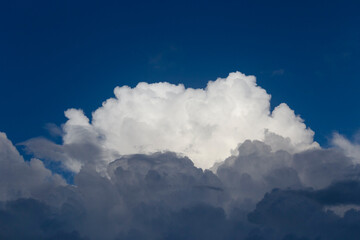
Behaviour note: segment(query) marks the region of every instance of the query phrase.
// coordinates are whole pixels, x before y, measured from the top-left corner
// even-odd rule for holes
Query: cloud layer
[[[99,239],[103,240],[132,239],[239,239],[243,240],[260,239],[272,240],[341,239],[358,239],[360,214],[360,171],[358,145],[337,134],[333,139],[334,148],[322,149],[313,140],[313,133],[293,111],[283,103],[270,112],[269,104],[270,96],[261,88],[256,85],[254,77],[248,77],[240,73],[232,73],[228,78],[209,83],[206,89],[187,89],[166,83],[152,84],[141,83],[135,88],[122,87],[115,90],[116,99],[110,99],[94,112],[91,122],[80,110],[71,109],[65,112],[69,120],[63,126],[63,144],[57,144],[44,138],[35,138],[22,143],[27,151],[37,157],[26,162],[4,133],[0,133],[0,239]],[[70,183],[44,166],[43,161],[53,161],[74,172],[74,181]]]
[[[0,189],[0,237],[6,239],[261,239],[358,239],[359,233],[358,228],[360,196],[359,168],[355,159],[347,157],[343,152],[337,149],[315,149],[292,153],[283,150],[273,151],[270,146],[261,141],[246,141],[238,146],[236,155],[231,156],[217,166],[215,173],[195,167],[190,159],[171,152],[125,155],[107,165],[105,173],[97,171],[93,161],[85,161],[80,171],[76,174],[73,185],[65,183],[61,178],[44,167],[40,160],[34,159],[26,163],[5,135],[1,134],[0,169],[9,171],[13,174],[1,175],[3,184]],[[272,134],[266,137],[268,141],[286,141],[282,137]],[[79,151],[84,152],[84,145],[78,145]],[[92,145],[87,145],[86,149],[91,152]],[[76,153],[76,144],[71,150]],[[337,212],[330,209],[338,208]]]
[[[12,173],[0,175],[3,184],[0,189],[0,238],[5,239],[178,239],[338,239],[357,239],[360,201],[360,169],[355,159],[350,158],[337,149],[315,149],[292,153],[282,150],[274,151],[265,142],[248,140],[238,146],[236,155],[231,156],[217,166],[215,172],[195,167],[190,159],[171,152],[125,155],[107,165],[105,173],[97,171],[97,166],[90,161],[85,162],[75,177],[73,184],[66,184],[62,178],[44,167],[40,160],[34,159],[26,163],[5,135],[1,133],[0,170]],[[277,141],[282,137],[271,134],[268,138],[274,137]],[[79,151],[83,152],[83,146],[79,145]]]

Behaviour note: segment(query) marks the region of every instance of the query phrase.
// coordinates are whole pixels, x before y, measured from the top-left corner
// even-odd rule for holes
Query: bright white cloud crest
[[[216,162],[225,159],[238,144],[248,139],[266,140],[265,135],[271,132],[288,139],[287,150],[294,152],[319,146],[313,139],[313,131],[306,127],[301,118],[295,115],[293,110],[283,103],[270,112],[270,95],[262,88],[256,85],[256,77],[243,75],[240,71],[231,74],[226,78],[219,78],[215,81],[210,81],[205,89],[199,89],[185,88],[182,84],[174,85],[166,82],[150,84],[141,82],[134,89],[127,86],[116,87],[114,91],[116,98],[111,98],[105,101],[102,106],[93,112],[91,124],[81,110],[69,109],[65,113],[69,120],[65,124],[64,144],[70,144],[80,142],[93,142],[102,147],[105,154],[104,158],[111,162],[118,155],[138,153],[148,153],[167,150],[183,154],[191,158],[197,167],[209,168]],[[284,143],[279,148],[274,141],[269,143],[276,150],[284,148]]]
[[[283,103],[270,112],[270,95],[262,88],[256,85],[256,77],[243,75],[240,71],[231,74],[226,78],[219,78],[215,81],[210,81],[205,89],[199,89],[185,88],[182,84],[174,85],[166,82],[150,84],[141,82],[134,89],[127,86],[114,88],[116,98],[107,99],[93,114],[91,123],[81,110],[69,109],[65,113],[69,120],[64,125],[65,132],[64,143],[68,144],[80,142],[94,142],[105,150],[109,162],[117,155],[140,153],[148,153],[167,150],[183,154],[191,158],[197,167],[209,168],[216,162],[225,159],[238,144],[248,139],[264,140],[267,130],[288,139],[289,143],[286,150],[298,151],[319,146],[313,140],[314,133],[306,127],[301,118],[295,115],[293,110]],[[280,148],[274,144],[269,143],[276,151]]]
[[[209,168],[216,162],[225,159],[237,145],[247,139],[265,140],[267,130],[290,140],[286,150],[298,151],[319,146],[313,139],[314,132],[306,127],[301,118],[295,115],[293,110],[283,103],[270,112],[270,95],[262,88],[257,86],[255,77],[236,72],[231,74],[226,78],[219,78],[215,81],[210,81],[205,89],[199,89],[185,88],[182,84],[178,85],[167,83],[148,84],[143,82],[138,84],[135,88],[124,87],[116,87],[114,91],[116,98],[111,98],[105,101],[93,114],[91,124],[81,110],[69,109],[65,114],[69,118],[64,127],[66,133],[63,140],[65,144],[94,141],[106,151],[108,160],[112,161],[114,156],[118,155],[138,153],[148,153],[167,150],[183,154],[190,157],[198,167]],[[279,150],[278,146],[272,145],[274,149]]]

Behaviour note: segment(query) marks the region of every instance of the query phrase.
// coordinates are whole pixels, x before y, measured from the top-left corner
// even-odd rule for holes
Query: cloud
[[[257,205],[255,210],[248,215],[249,221],[260,226],[261,231],[257,235],[267,239],[341,239],[357,239],[360,233],[359,229],[360,211],[353,208],[348,210],[341,216],[339,216],[325,206],[330,205],[338,206],[345,203],[359,203],[359,182],[349,181],[351,182],[340,182],[318,191],[310,190],[275,190],[267,194]]]
[[[343,136],[337,133],[336,132],[333,136],[332,141],[333,145],[341,150],[356,163],[360,163],[360,144],[357,142],[351,142]]]
[[[91,120],[80,110],[70,109],[65,112],[68,121],[60,129],[49,127],[57,134],[62,134],[63,143],[57,144],[40,136],[19,144],[36,157],[26,162],[4,133],[0,133],[0,238],[9,239],[96,239],[110,240],[123,239],[278,239],[357,239],[359,235],[360,205],[360,172],[356,142],[352,142],[339,135],[334,135],[334,148],[322,149],[313,139],[313,133],[286,104],[281,104],[270,111],[270,95],[256,84],[255,77],[232,72],[227,78],[209,82],[206,89],[193,89],[167,83],[148,84],[140,83],[135,88],[119,87],[115,89],[115,98],[108,99],[93,114]],[[44,166],[42,160],[51,160],[74,172],[74,181],[70,183]]]
[[[36,157],[42,159],[48,159],[52,161],[58,162],[63,165],[61,166],[76,172],[79,172],[81,168],[84,164],[90,164],[98,166],[98,168],[102,169],[106,168],[104,160],[107,153],[103,151],[103,149],[94,142],[88,139],[83,141],[60,145],[41,137],[39,137],[17,144],[20,146],[24,146],[27,153],[32,154]]]
[[[272,75],[284,75],[285,71],[284,69],[277,69],[279,70],[274,70],[272,73]]]
[[[226,223],[225,214],[221,207],[227,196],[224,191],[221,183],[214,173],[200,169],[195,167],[190,159],[169,152],[167,153],[157,153],[150,155],[141,154],[124,156],[109,165],[106,177],[100,175],[91,164],[86,164],[75,177],[74,184],[52,189],[51,196],[45,196],[39,199],[43,204],[35,203],[43,208],[50,209],[56,213],[55,220],[60,222],[67,226],[66,231],[75,232],[84,238],[99,239],[131,239],[135,236],[148,236],[147,239],[158,239],[165,235],[171,236],[183,229],[172,229],[180,225],[191,226],[197,229],[197,233],[193,236],[204,235],[205,222],[200,224],[196,227],[191,225],[190,218],[194,222],[200,220],[215,223],[219,222]],[[37,218],[36,214],[31,211],[31,218]],[[49,212],[44,221],[52,216]],[[206,218],[210,216],[216,217],[212,220]],[[8,205],[15,204],[9,201]],[[224,235],[224,231],[218,234]]]
[[[320,149],[318,150],[311,150],[299,153],[294,155],[293,167],[297,170],[300,178],[305,186],[310,187],[317,189],[323,188],[329,186],[332,182],[352,179],[359,175],[359,168],[347,157],[342,153],[335,149]]]
[[[58,186],[65,185],[65,182],[60,175],[54,174],[49,170],[45,168],[43,162],[34,158],[27,162],[25,162],[23,158],[12,144],[4,133],[0,132],[0,201],[3,201],[15,199],[23,197],[29,197],[40,198],[50,189],[52,189]]]
[[[236,155],[230,157],[213,169],[224,185],[225,190],[231,195],[229,207],[234,208],[249,209],[254,208],[256,203],[261,200],[265,193],[270,191],[275,188],[296,190],[304,188],[321,189],[328,187],[334,182],[345,181],[357,181],[360,175],[360,170],[359,166],[353,163],[351,159],[346,156],[340,151],[336,149],[316,149],[308,150],[297,153],[291,153],[283,150],[273,151],[270,146],[263,142],[256,140],[252,141],[248,140],[238,146]],[[270,142],[287,142],[281,137],[274,134],[269,134],[266,139]]]
[[[292,156],[290,153],[283,151],[272,152],[270,146],[262,142],[256,140],[254,141],[247,140],[243,144],[239,145],[238,150],[239,154],[236,156],[232,156],[225,160],[217,169],[216,173],[232,196],[232,200],[237,202],[237,204],[245,204],[246,207],[254,207],[256,203],[260,200],[266,192],[271,190],[276,187],[286,188],[290,187],[297,188],[301,187],[302,185],[297,172],[292,167]]]
[[[264,141],[269,131],[285,138],[285,143],[274,142],[269,144],[276,150],[286,147],[287,151],[295,152],[320,147],[317,143],[313,141],[313,131],[306,127],[302,120],[284,102],[270,111],[270,95],[262,88],[257,85],[255,76],[247,76],[239,72],[229,74],[228,78],[219,78],[215,81],[210,81],[204,89],[198,89],[186,88],[182,85],[174,85],[166,82],[150,84],[141,82],[134,89],[126,86],[114,88],[115,98],[111,98],[105,101],[102,106],[93,112],[91,120],[87,118],[81,110],[69,109],[65,113],[68,120],[63,127],[64,134],[63,139],[64,145],[88,143],[95,145],[100,148],[103,155],[102,159],[108,163],[122,155],[141,153],[151,153],[159,151],[171,151],[180,153],[192,159],[197,167],[206,168],[212,167],[214,163],[221,161],[230,155],[239,143],[247,139]],[[82,163],[82,159],[70,158],[65,163],[68,168],[77,172]],[[26,145],[35,152],[39,149],[28,141]]]
[[[55,209],[35,199],[19,199],[5,203],[1,208],[0,206],[0,239],[54,239],[85,240],[85,238],[80,237],[79,233],[74,230],[63,221],[61,214]]]
[[[340,151],[333,149],[315,149],[294,153],[283,150],[273,151],[270,145],[257,140],[252,141],[248,140],[238,146],[235,153],[217,166],[216,173],[196,167],[189,158],[172,152],[161,152],[150,154],[138,154],[124,155],[104,166],[102,171],[98,171],[96,161],[103,162],[98,151],[92,152],[91,137],[83,145],[70,143],[62,145],[56,145],[47,140],[39,138],[34,142],[36,146],[43,145],[42,151],[37,152],[44,157],[57,151],[62,153],[56,157],[60,161],[65,161],[62,154],[82,153],[83,165],[75,176],[73,184],[58,183],[54,185],[54,175],[44,167],[33,169],[23,159],[3,133],[0,154],[7,164],[3,169],[13,169],[20,165],[16,175],[0,175],[2,182],[11,183],[10,189],[26,189],[26,193],[0,200],[0,229],[11,229],[1,233],[0,237],[7,239],[62,239],[175,239],[256,239],[260,237],[264,239],[300,239],[304,237],[311,239],[320,236],[324,238],[346,236],[350,239],[356,239],[357,230],[345,231],[356,225],[360,216],[355,209],[359,202],[358,167]],[[268,131],[266,140],[278,146],[288,143],[287,139]],[[344,204],[348,206],[341,217],[330,210]],[[331,226],[333,235],[325,232]],[[76,129],[83,134],[88,134],[84,129]],[[9,190],[0,187],[1,194]],[[22,168],[28,169],[24,175]],[[46,152],[46,147],[52,151]]]

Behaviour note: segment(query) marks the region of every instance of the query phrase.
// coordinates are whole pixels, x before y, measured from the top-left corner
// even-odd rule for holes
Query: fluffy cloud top
[[[279,105],[271,113],[270,108],[270,95],[262,88],[256,85],[256,77],[243,75],[239,71],[231,74],[226,78],[219,78],[215,81],[210,81],[205,89],[198,89],[186,88],[182,85],[175,85],[168,83],[139,83],[134,89],[126,86],[116,87],[114,91],[116,98],[111,98],[105,101],[102,106],[93,112],[91,121],[85,116],[81,110],[70,109],[65,113],[68,119],[64,127],[64,145],[69,144],[89,142],[95,144],[103,149],[103,159],[109,162],[121,155],[140,153],[150,153],[160,151],[172,151],[183,154],[191,158],[198,167],[207,168],[229,156],[232,150],[236,148],[237,144],[248,139],[255,140],[265,140],[266,133],[274,133],[285,138],[283,143],[276,142],[268,143],[276,150],[284,148],[289,151],[296,152],[319,146],[313,139],[313,131],[306,127],[302,119],[298,116],[284,103]],[[68,161],[68,167],[76,170],[78,164],[73,159]]]
[[[0,133],[0,239],[102,239],[106,240],[129,239],[244,239],[288,240],[293,239],[345,239],[358,240],[360,232],[360,171],[358,143],[353,143],[339,135],[335,135],[333,141],[335,148],[321,149],[313,139],[313,133],[285,103],[270,111],[270,96],[261,88],[256,85],[255,78],[238,73],[232,73],[225,79],[220,79],[209,83],[206,89],[186,89],[182,86],[165,83],[152,84],[140,83],[136,88],[122,87],[115,88],[116,98],[109,99],[93,113],[91,122],[80,110],[71,109],[65,112],[68,120],[63,126],[63,144],[57,144],[44,138],[34,138],[22,144],[37,157],[26,162],[4,133]],[[45,166],[40,159],[53,160],[74,171],[74,181],[69,184]],[[210,167],[218,161],[210,170],[200,169]]]

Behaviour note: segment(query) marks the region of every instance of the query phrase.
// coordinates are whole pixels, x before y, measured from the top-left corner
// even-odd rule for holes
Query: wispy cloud
[[[272,73],[272,75],[276,76],[280,76],[285,74],[285,70],[283,69],[277,69],[279,70],[274,70]]]

